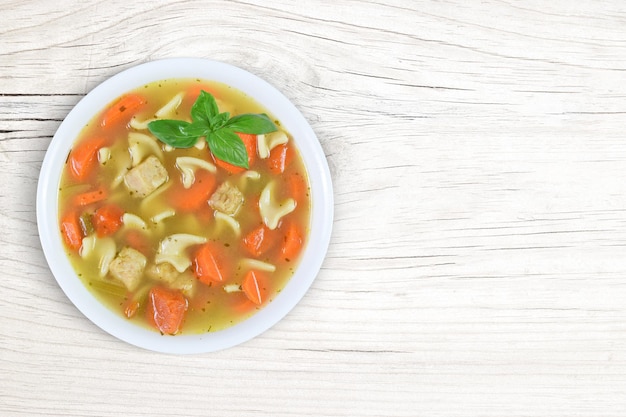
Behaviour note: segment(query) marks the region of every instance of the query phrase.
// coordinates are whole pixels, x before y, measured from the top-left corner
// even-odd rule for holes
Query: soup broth
[[[304,247],[308,233],[311,206],[307,173],[293,139],[270,114],[279,131],[263,135],[240,135],[248,152],[249,169],[236,167],[216,158],[202,137],[190,148],[174,148],[159,141],[147,127],[148,121],[162,119],[191,121],[191,108],[202,90],[214,96],[220,112],[228,112],[232,116],[247,113],[270,113],[249,97],[228,86],[203,80],[175,79],[151,83],[128,93],[113,102],[85,126],[69,154],[59,186],[59,225],[69,259],[83,283],[102,303],[132,321],[165,334],[198,333],[217,331],[242,321],[273,300],[292,276]]]

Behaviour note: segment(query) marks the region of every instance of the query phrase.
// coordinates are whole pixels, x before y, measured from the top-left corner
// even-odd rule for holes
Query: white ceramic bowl
[[[302,298],[318,274],[329,244],[333,219],[333,194],[330,174],[325,156],[316,136],[304,117],[284,95],[262,79],[242,69],[223,63],[204,59],[188,58],[177,58],[148,62],[123,71],[102,83],[85,96],[71,111],[62,123],[51,141],[42,165],[37,192],[37,216],[40,238],[47,262],[59,285],[76,307],[90,320],[105,331],[126,342],[150,350],[169,353],[197,353],[215,351],[242,343],[260,334],[281,320]],[[153,81],[173,78],[195,78],[218,81],[243,91],[259,102],[279,119],[287,131],[291,133],[302,155],[310,180],[312,206],[310,236],[297,271],[286,286],[274,300],[250,318],[223,331],[197,335],[163,336],[157,332],[140,327],[106,308],[84,287],[67,258],[59,231],[57,193],[61,172],[70,148],[87,122],[106,105],[123,93]]]

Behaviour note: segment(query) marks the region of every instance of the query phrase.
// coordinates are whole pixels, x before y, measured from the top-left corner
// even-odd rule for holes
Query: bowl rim
[[[328,163],[320,143],[312,128],[297,108],[280,91],[258,76],[231,64],[204,58],[167,58],[143,63],[126,69],[107,79],[88,92],[69,112],[56,131],[45,154],[38,181],[36,200],[37,225],[44,255],[52,273],[65,294],[84,316],[107,333],[132,345],[157,352],[179,354],[203,353],[221,350],[243,343],[261,334],[277,323],[293,309],[304,296],[320,271],[330,243],[334,213],[333,189]],[[242,91],[257,101],[271,112],[291,134],[299,150],[309,177],[311,192],[310,234],[297,269],[284,288],[273,301],[247,319],[224,330],[203,334],[165,336],[130,322],[106,307],[82,284],[65,253],[58,225],[58,210],[57,195],[62,167],[72,144],[87,122],[106,105],[124,93],[151,82],[176,78],[195,78],[220,82]]]

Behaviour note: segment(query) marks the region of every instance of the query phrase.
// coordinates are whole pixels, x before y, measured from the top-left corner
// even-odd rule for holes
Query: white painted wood
[[[0,414],[8,416],[60,415],[77,416],[267,416],[622,416],[626,411],[626,142],[626,10],[622,1],[414,1],[410,0],[350,1],[84,1],[0,0],[0,246]],[[94,86],[123,69],[148,60],[177,56],[207,57],[235,64],[263,77],[291,98],[315,129],[331,164],[335,190],[336,216],[331,247],[319,277],[298,307],[269,332],[241,346],[213,354],[186,356],[161,355],[140,350],[113,339],[86,320],[67,300],[49,271],[40,248],[35,219],[35,186],[44,152],[59,123],[75,103]]]

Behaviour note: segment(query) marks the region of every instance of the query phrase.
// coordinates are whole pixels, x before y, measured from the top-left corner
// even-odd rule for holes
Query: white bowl
[[[219,350],[242,343],[260,334],[281,320],[302,298],[318,274],[329,244],[333,219],[333,194],[330,174],[326,159],[317,137],[303,116],[287,98],[265,81],[242,69],[223,63],[204,59],[178,58],[153,61],[130,68],[110,78],[92,90],[71,110],[54,135],[43,161],[37,191],[37,218],[40,237],[45,256],[52,272],[61,288],[77,308],[90,320],[105,331],[126,342],[150,350],[169,353],[199,353]],[[138,326],[105,307],[85,287],[77,276],[66,255],[59,230],[57,194],[62,169],[71,146],[87,122],[106,105],[122,94],[150,82],[173,78],[195,78],[218,81],[243,91],[267,108],[292,135],[302,156],[309,176],[312,200],[310,237],[297,270],[286,286],[274,300],[247,320],[225,330],[206,334],[167,336]]]

